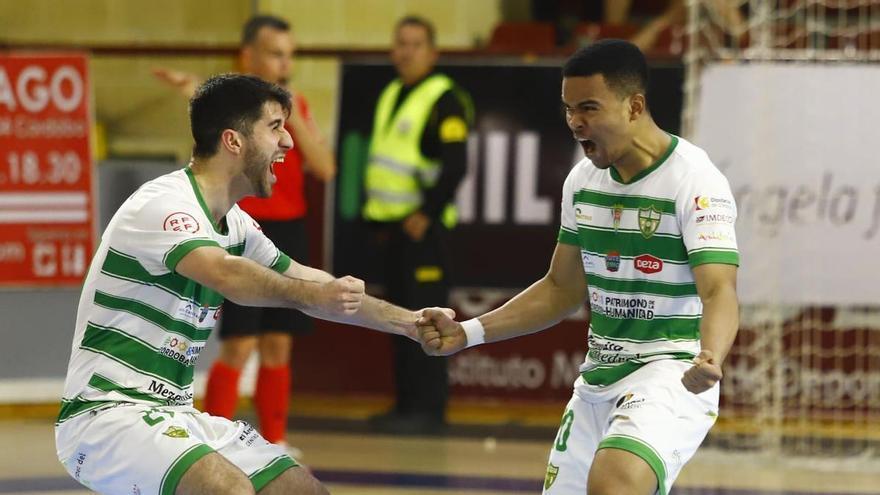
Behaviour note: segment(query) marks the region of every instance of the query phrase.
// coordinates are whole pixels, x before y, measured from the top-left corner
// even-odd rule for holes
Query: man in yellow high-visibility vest
[[[406,306],[445,305],[448,299],[450,280],[447,237],[456,220],[453,202],[455,193],[466,172],[466,143],[473,112],[470,97],[448,77],[434,71],[437,56],[434,28],[430,22],[420,17],[408,16],[397,21],[390,55],[399,76],[385,87],[377,103],[365,177],[365,202],[362,214],[367,223],[371,246],[377,255],[388,300]],[[377,430],[398,433],[429,433],[443,429],[448,391],[447,363],[444,358],[426,356],[418,345],[404,339],[394,339],[396,401],[393,410],[370,419]]]

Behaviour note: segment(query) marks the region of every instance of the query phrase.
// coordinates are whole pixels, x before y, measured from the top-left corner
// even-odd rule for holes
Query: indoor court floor
[[[547,453],[554,433],[550,428],[518,438],[501,435],[491,437],[453,426],[447,435],[427,437],[398,437],[367,433],[364,427],[317,427],[307,424],[299,425],[293,420],[297,433],[288,439],[305,453],[303,461],[334,494],[345,495],[449,494],[472,495],[540,493]],[[762,461],[707,450],[702,452],[687,466],[672,492],[681,495],[880,494],[880,472],[829,472],[812,468],[787,467],[778,462]],[[90,493],[68,477],[56,459],[51,421],[44,419],[3,419],[0,425],[0,495],[77,495]]]

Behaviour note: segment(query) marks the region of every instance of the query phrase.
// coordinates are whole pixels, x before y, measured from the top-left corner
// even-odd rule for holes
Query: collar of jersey
[[[190,167],[185,167],[185,172],[190,182],[197,200],[210,222],[216,233],[223,235],[227,235],[223,231],[223,227],[213,220],[213,217],[200,191],[198,184]]]
[[[628,182],[624,181],[614,166],[610,167],[610,174],[613,180],[621,184],[627,185],[632,184],[642,179],[660,167],[668,158],[672,153],[678,143],[678,137],[671,134],[667,134],[671,137],[671,141],[665,152],[650,166],[637,174]]]

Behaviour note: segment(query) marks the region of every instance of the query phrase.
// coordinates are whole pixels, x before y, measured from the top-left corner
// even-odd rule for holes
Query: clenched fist
[[[355,313],[359,310],[364,297],[365,289],[364,281],[351,276],[344,276],[325,283],[320,286],[317,305],[319,309],[330,314],[341,315],[351,315]]]
[[[459,322],[452,319],[455,315],[438,308],[427,308],[422,311],[422,316],[416,323],[418,327],[420,341],[425,352],[430,355],[446,356],[455,353],[467,346],[467,337]]]
[[[686,389],[695,394],[701,393],[709,389],[717,383],[723,376],[720,364],[716,363],[712,351],[708,350],[703,350],[693,359],[693,366],[685,372],[681,380]]]

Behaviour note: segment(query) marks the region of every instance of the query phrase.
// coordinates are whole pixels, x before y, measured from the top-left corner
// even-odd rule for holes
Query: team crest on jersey
[[[653,236],[660,224],[661,217],[661,213],[653,204],[645,208],[639,208],[638,219],[639,228],[644,238],[648,239]]]
[[[197,220],[190,214],[183,212],[176,212],[167,216],[163,224],[163,229],[166,231],[195,233],[199,231],[200,226]]]
[[[552,464],[553,463],[548,463],[547,471],[545,475],[544,486],[544,490],[548,490],[553,484],[557,478],[559,470],[559,467]]]
[[[623,204],[616,204],[612,206],[612,212],[613,228],[616,233],[620,225],[624,208]]]
[[[183,428],[176,426],[169,426],[163,434],[164,435],[173,438],[189,438],[189,433]]]

